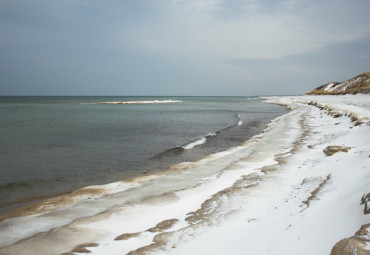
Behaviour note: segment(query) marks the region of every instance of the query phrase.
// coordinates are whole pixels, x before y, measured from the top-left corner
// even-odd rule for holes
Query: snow
[[[336,89],[335,85],[334,87],[335,83],[329,83],[324,89],[324,91],[330,91],[330,92]]]
[[[263,98],[266,102],[284,105],[293,110],[271,122],[264,132],[241,145],[223,152],[214,154],[196,162],[184,162],[163,173],[129,181],[94,187],[103,191],[93,196],[81,195],[74,197],[73,202],[63,205],[51,206],[49,211],[6,219],[0,223],[0,254],[59,254],[71,252],[77,246],[86,243],[97,243],[97,247],[85,247],[93,254],[183,254],[328,254],[338,241],[353,236],[361,226],[370,222],[370,214],[364,215],[360,197],[370,192],[370,134],[370,95],[346,96],[304,96]],[[348,152],[339,152],[327,157],[322,150],[331,145],[351,147]],[[125,240],[114,240],[122,234],[134,234]],[[329,112],[334,112],[341,114],[334,118]],[[176,222],[164,227],[169,220]]]
[[[349,80],[339,83],[329,83],[325,86],[324,91],[329,92],[344,92],[349,88],[355,84],[357,84],[361,82],[361,80],[366,81],[368,81],[362,77],[356,77]]]

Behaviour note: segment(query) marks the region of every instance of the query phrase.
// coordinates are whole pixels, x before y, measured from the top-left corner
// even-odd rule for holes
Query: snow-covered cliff
[[[370,72],[366,72],[359,75],[351,79],[347,80],[343,82],[332,82],[318,87],[311,91],[305,94],[310,95],[323,95],[352,94],[370,94]]]

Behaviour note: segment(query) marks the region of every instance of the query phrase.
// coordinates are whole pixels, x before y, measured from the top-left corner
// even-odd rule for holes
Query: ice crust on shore
[[[76,193],[73,202],[33,214],[6,219],[0,223],[0,254],[53,254],[67,253],[84,244],[94,244],[85,248],[93,254],[277,254],[330,254],[331,250],[338,241],[351,237],[365,224],[370,223],[370,214],[364,214],[360,198],[370,192],[370,131],[370,96],[320,96],[270,97],[263,100],[289,107],[292,111],[272,121],[263,133],[237,147],[211,155],[197,162],[185,162],[174,167],[167,172],[129,181],[94,187],[103,191],[97,194]],[[323,150],[332,145],[350,147],[348,151],[326,156]],[[126,233],[127,240],[114,240]],[[339,113],[334,119],[332,111]],[[174,223],[165,227],[168,222]]]

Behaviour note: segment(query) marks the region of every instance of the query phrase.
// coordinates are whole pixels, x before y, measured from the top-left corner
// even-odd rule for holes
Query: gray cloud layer
[[[343,80],[370,69],[370,2],[366,0],[311,1],[293,0],[280,1],[232,0],[209,0],[111,1],[67,0],[63,1],[45,0],[2,0],[0,4],[0,95],[242,95],[299,94],[332,80]]]

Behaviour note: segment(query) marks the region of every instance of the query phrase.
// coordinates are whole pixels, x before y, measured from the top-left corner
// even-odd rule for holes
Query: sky
[[[268,95],[299,95],[330,81],[343,81],[370,70],[370,0],[364,0],[154,0],[0,0],[0,95],[88,95],[165,96],[245,96]]]

